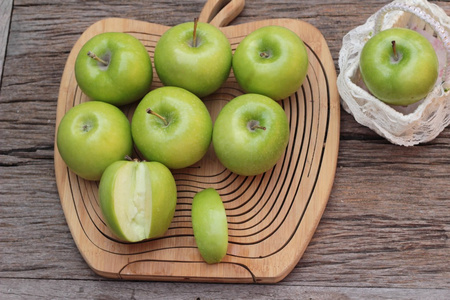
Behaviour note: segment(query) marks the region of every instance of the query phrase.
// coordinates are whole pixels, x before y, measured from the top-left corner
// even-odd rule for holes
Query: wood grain
[[[119,282],[98,277],[87,265],[77,249],[70,233],[61,207],[54,174],[53,147],[58,93],[62,74],[71,48],[88,26],[103,18],[116,17],[152,22],[168,26],[191,20],[200,13],[205,0],[168,1],[114,0],[108,1],[56,1],[14,0],[0,95],[0,299],[33,298],[118,299],[166,298],[170,295],[180,299],[268,298],[291,299],[447,299],[450,292],[450,261],[448,180],[450,169],[450,128],[446,129],[433,141],[424,145],[406,148],[392,145],[369,129],[360,125],[347,113],[341,113],[338,165],[332,192],[321,221],[301,260],[287,277],[276,285],[204,284],[149,282]],[[336,69],[342,38],[348,31],[361,24],[390,0],[348,1],[308,0],[248,0],[244,10],[230,25],[234,25],[273,18],[288,18],[306,21],[320,30],[328,43]],[[450,15],[450,1],[429,1],[440,6]]]
[[[7,43],[9,31],[13,1],[14,0],[5,0],[0,3],[0,87],[1,85],[1,81],[3,70],[4,58],[6,54]]]
[[[448,291],[443,289],[417,288],[413,289],[401,288],[392,289],[386,288],[343,288],[323,286],[280,285],[212,284],[204,284],[165,282],[156,283],[148,282],[88,281],[78,280],[52,281],[47,285],[27,279],[8,279],[0,283],[0,292],[3,300],[30,299],[30,293],[36,298],[66,299],[70,297],[77,299],[167,299],[168,297],[172,300],[197,299],[212,299],[217,300],[240,299],[256,299],[260,300],[285,299],[310,299],[319,300],[330,299],[337,300],[360,299],[393,299],[400,300],[423,299],[447,299]]]

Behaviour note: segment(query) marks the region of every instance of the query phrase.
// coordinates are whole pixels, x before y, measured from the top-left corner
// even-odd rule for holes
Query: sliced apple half
[[[99,196],[100,206],[107,225],[112,232],[120,239],[130,242],[136,242],[160,236],[166,232],[172,220],[175,210],[177,199],[177,191],[175,181],[169,169],[162,164],[157,162],[140,162],[136,160],[130,161],[117,161],[110,165],[105,171],[100,181],[99,190]]]

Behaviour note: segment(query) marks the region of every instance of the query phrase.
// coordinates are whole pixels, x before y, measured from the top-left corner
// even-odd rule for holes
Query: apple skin
[[[439,65],[437,55],[430,42],[422,35],[412,30],[404,28],[392,28],[380,32],[369,40],[364,46],[360,58],[360,69],[363,80],[370,92],[378,99],[392,105],[401,105],[405,106],[416,102],[426,97],[433,88],[437,80]],[[399,60],[395,62],[393,52],[392,41],[395,41],[396,49],[399,56]]]
[[[233,70],[236,80],[245,92],[265,95],[275,100],[280,100],[289,96],[298,90],[301,86],[307,74],[309,62],[306,48],[299,36],[287,28],[279,26],[266,26],[257,29],[245,37],[238,46],[233,56],[232,65]]]
[[[190,92],[184,89],[176,87],[161,87],[150,92],[143,98],[137,107],[132,118],[131,127],[133,139],[137,148],[147,161],[157,161],[162,163],[171,169],[179,169],[187,167],[199,161],[206,153],[210,145],[212,136],[212,121],[208,110],[202,100]],[[167,126],[159,117],[146,113],[149,108],[163,117],[169,122]]]
[[[197,246],[203,259],[209,264],[219,263],[226,254],[228,246],[228,226],[226,214],[224,206],[220,196],[216,190],[212,188],[207,188],[197,193],[193,198],[191,216],[194,235]]]
[[[166,232],[170,225],[174,215],[177,199],[177,190],[175,181],[169,169],[163,165],[157,162],[150,162],[128,161],[123,160],[111,164],[105,171],[100,181],[99,188],[99,200],[101,209],[107,225],[110,229],[119,239],[130,242],[136,242],[161,236]]]
[[[267,171],[272,168],[283,154],[288,143],[289,139],[289,125],[288,120],[284,111],[278,102],[274,101],[270,98],[259,94],[244,94],[235,98],[226,104],[219,113],[215,122],[213,130],[213,144],[214,150],[219,160],[226,168],[235,173],[240,175],[249,176],[258,175]],[[266,129],[257,128],[252,130],[250,127],[255,122]]]
[[[150,89],[153,77],[153,73],[151,59],[144,45],[136,38],[127,33],[115,32],[108,32],[99,34],[90,39],[81,49],[76,59],[75,66],[75,74],[77,82],[83,92],[92,100],[101,101],[120,106],[134,102],[142,98]],[[95,54],[100,58],[108,62],[107,66],[88,56],[89,51]]]
[[[159,78],[165,86],[176,86],[186,89],[200,97],[204,97],[216,91],[227,79],[231,70],[232,52],[230,43],[224,34],[217,28],[210,24],[198,22],[196,33],[197,46],[193,48],[193,34],[194,22],[187,22],[175,26],[171,28],[162,35],[155,48],[154,58],[155,68]]]
[[[57,147],[62,158],[68,167],[79,176],[88,180],[100,180],[102,174],[107,167],[113,162],[124,159],[125,156],[131,155],[133,143],[131,133],[130,123],[124,113],[116,107],[107,103],[96,101],[89,101],[77,105],[71,108],[62,118],[57,131]]]

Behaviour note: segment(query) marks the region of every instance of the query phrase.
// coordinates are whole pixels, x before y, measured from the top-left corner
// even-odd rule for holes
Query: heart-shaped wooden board
[[[56,180],[63,210],[74,241],[86,262],[97,274],[110,278],[141,280],[274,283],[282,280],[298,263],[313,235],[324,211],[333,185],[338,155],[340,116],[339,98],[336,85],[336,71],[326,42],[319,30],[307,23],[291,19],[272,19],[220,28],[228,38],[234,51],[241,40],[248,34],[258,28],[268,25],[278,25],[286,27],[297,33],[307,46],[310,63],[306,80],[297,92],[280,102],[288,117],[290,124],[290,140],[284,155],[272,170],[255,177],[238,176],[225,169],[216,158],[212,147],[200,162],[189,168],[173,171],[178,190],[178,201],[174,218],[164,237],[132,244],[118,241],[106,227],[98,202],[98,183],[81,179],[68,169],[61,157],[55,144],[55,168]],[[89,100],[80,90],[74,77],[74,65],[77,54],[86,41],[102,32],[127,32],[142,41],[153,60],[154,48],[160,37],[169,27],[136,20],[112,18],[101,20],[89,27],[81,36],[74,46],[67,60],[61,82],[57,108],[56,127],[65,113],[75,105]],[[219,191],[225,205],[229,228],[229,247],[226,255],[221,263],[209,265],[203,261],[196,246],[192,230],[190,214],[192,198],[198,191],[211,186]],[[214,121],[221,108],[230,100],[243,93],[231,72],[227,81],[217,92],[203,99]],[[131,118],[136,104],[121,108]],[[162,86],[154,70],[153,89]]]

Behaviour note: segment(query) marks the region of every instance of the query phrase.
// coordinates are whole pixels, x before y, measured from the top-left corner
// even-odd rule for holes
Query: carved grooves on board
[[[306,80],[302,86],[296,93],[280,102],[288,117],[290,124],[290,140],[284,155],[273,169],[259,176],[249,177],[239,176],[228,171],[219,163],[211,146],[204,160],[186,170],[172,170],[178,186],[178,203],[173,221],[165,236],[149,241],[132,244],[122,242],[112,236],[103,220],[98,201],[98,182],[89,182],[79,178],[66,168],[66,174],[74,209],[82,231],[93,246],[110,255],[128,257],[119,273],[135,264],[159,261],[167,261],[177,264],[203,264],[199,257],[184,260],[182,255],[186,250],[197,251],[191,226],[190,213],[192,197],[205,187],[215,187],[221,195],[226,209],[229,226],[229,249],[227,255],[229,259],[224,262],[246,270],[254,282],[256,280],[248,261],[268,258],[283,250],[297,233],[315,191],[316,185],[322,166],[330,118],[330,101],[329,81],[323,65],[318,56],[310,46],[305,42],[309,51],[310,65]],[[211,113],[214,122],[221,106],[242,93],[231,71],[229,79],[213,96],[203,99]],[[87,99],[76,84],[73,73],[69,80],[65,111]],[[155,34],[128,32],[142,40],[153,60],[154,47],[160,36]],[[137,103],[122,108],[130,120]],[[152,89],[162,86],[154,69],[154,80]],[[243,36],[231,39],[233,52]],[[161,260],[158,255],[167,251],[175,252]],[[135,148],[134,155],[142,158]]]

